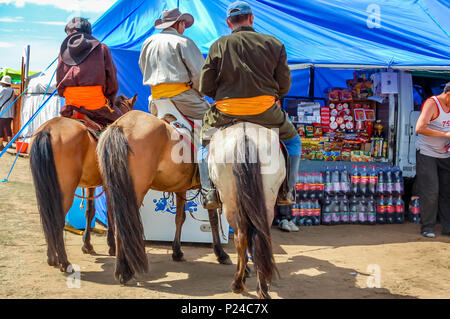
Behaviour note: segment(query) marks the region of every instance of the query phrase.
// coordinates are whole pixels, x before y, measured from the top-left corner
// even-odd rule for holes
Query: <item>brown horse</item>
[[[131,280],[135,274],[147,272],[148,268],[148,262],[144,244],[143,227],[141,222],[139,209],[145,196],[149,189],[176,193],[177,197],[176,230],[172,258],[176,261],[183,260],[180,241],[181,227],[185,219],[185,205],[186,191],[200,186],[197,178],[196,167],[193,158],[193,152],[186,154],[191,150],[188,142],[170,125],[164,121],[150,114],[139,111],[131,111],[109,126],[100,138],[97,149],[98,158],[107,198],[108,211],[113,213],[115,219],[116,253],[116,261],[115,278],[124,284]],[[213,248],[219,262],[223,264],[231,264],[229,256],[223,251],[218,234],[217,211],[211,210],[209,214],[213,236]],[[188,159],[179,161],[181,156]]]
[[[94,253],[90,240],[90,226],[95,213],[94,197],[95,188],[102,185],[102,180],[98,168],[96,152],[97,139],[89,132],[85,125],[76,120],[63,117],[57,117],[46,122],[36,131],[31,142],[30,161],[31,170],[35,186],[37,201],[47,245],[48,264],[52,266],[60,266],[61,271],[66,271],[69,264],[64,246],[63,235],[65,216],[72,205],[76,188],[81,187],[88,189],[87,194],[88,205],[86,211],[86,227],[83,238],[82,252],[87,253]],[[121,95],[115,100],[115,106],[123,113],[130,112],[136,100],[136,95],[131,100]],[[107,241],[110,248],[109,254],[115,255],[115,245],[112,227],[113,223],[108,213],[108,237]]]

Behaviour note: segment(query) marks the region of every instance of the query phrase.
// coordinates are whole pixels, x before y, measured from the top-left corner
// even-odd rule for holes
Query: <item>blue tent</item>
[[[308,96],[310,80],[308,67],[313,66],[317,68],[359,68],[363,67],[438,70],[450,70],[450,19],[450,0],[382,0],[375,2],[371,0],[348,1],[344,0],[283,0],[246,0],[252,6],[255,17],[255,29],[259,32],[273,35],[278,38],[285,44],[289,62],[292,67],[293,83],[289,95]],[[227,6],[233,1],[187,0],[119,0],[93,24],[93,35],[109,46],[118,70],[120,92],[128,96],[139,94],[137,109],[147,110],[150,88],[142,86],[142,75],[138,65],[138,60],[141,47],[146,38],[157,31],[153,26],[155,20],[160,17],[163,10],[179,7],[182,12],[190,12],[195,18],[194,26],[186,30],[185,35],[193,39],[206,56],[211,44],[221,36],[230,33],[225,21]],[[335,80],[352,77],[350,71],[333,74],[324,69],[316,69],[315,89],[319,95],[331,78]]]

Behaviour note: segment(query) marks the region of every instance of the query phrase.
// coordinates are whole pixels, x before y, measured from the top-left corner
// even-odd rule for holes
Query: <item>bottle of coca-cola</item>
[[[313,225],[320,225],[320,218],[321,208],[318,200],[317,199],[313,201],[313,214],[312,219]]]
[[[353,166],[352,172],[351,175],[351,194],[356,196],[360,195],[360,184],[361,176],[357,166]]]
[[[404,202],[401,195],[398,195],[395,201],[395,206],[394,204],[395,210],[395,218],[394,222],[397,224],[400,224],[404,222]]]
[[[298,226],[304,226],[305,224],[305,200],[301,199],[298,203],[297,208],[298,206],[297,215],[295,219],[295,224]]]
[[[305,219],[305,226],[312,226],[313,224],[312,216],[313,214],[313,208],[312,201],[313,200],[309,199],[306,201],[305,210],[306,214]]]
[[[368,174],[368,194],[371,195],[375,195],[376,193],[377,178],[377,174],[375,168],[375,166],[371,166],[369,171]]]
[[[419,224],[421,221],[420,214],[419,201],[419,197],[415,196],[414,195],[411,199],[409,206],[409,221],[413,223]]]
[[[366,166],[362,166],[361,168],[360,183],[360,195],[365,196],[368,194],[368,186],[369,178]]]
[[[297,174],[296,191],[296,195],[297,201],[303,198],[304,180],[302,172]]]
[[[343,224],[348,224],[350,219],[349,214],[349,202],[346,195],[344,195],[342,199],[339,203],[340,218],[340,222]]]
[[[377,204],[376,223],[379,224],[384,224],[387,222],[385,221],[386,205],[385,200],[383,195],[382,194],[378,200]]]
[[[320,172],[316,174],[316,182],[317,198],[320,202],[323,198],[324,194],[324,187],[323,176],[322,172]]]
[[[393,224],[395,219],[395,209],[394,205],[393,196],[391,195],[389,195],[386,206],[386,212],[385,219],[387,224]]]

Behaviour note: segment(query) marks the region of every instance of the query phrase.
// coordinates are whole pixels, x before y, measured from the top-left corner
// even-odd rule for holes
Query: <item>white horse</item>
[[[232,284],[232,291],[236,293],[246,291],[245,282],[245,277],[247,261],[247,249],[254,263],[258,281],[257,292],[259,298],[270,298],[268,291],[268,284],[277,271],[271,245],[270,229],[274,216],[274,209],[279,189],[286,176],[285,160],[279,145],[279,137],[276,131],[267,129],[255,124],[242,122],[219,131],[214,134],[210,142],[210,152],[208,164],[211,180],[215,185],[222,203],[222,208],[230,225],[234,232],[234,240],[238,255],[237,269]]]

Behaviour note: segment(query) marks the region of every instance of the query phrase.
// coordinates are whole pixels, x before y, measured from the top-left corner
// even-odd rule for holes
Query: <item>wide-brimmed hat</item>
[[[69,35],[63,42],[61,46],[60,52],[62,60],[65,64],[72,65],[78,65],[85,60],[85,58],[101,43],[99,41],[89,34],[80,32],[76,32]]]
[[[4,75],[0,81],[1,84],[5,84],[10,85],[12,84],[12,80],[10,76],[6,75],[5,76]]]
[[[176,9],[167,10],[163,11],[161,19],[157,19],[154,24],[155,29],[165,29],[170,27],[177,22],[181,20],[185,20],[185,28],[188,28],[193,25],[194,21],[194,19],[192,15],[187,13],[181,13],[178,8],[174,8]]]

